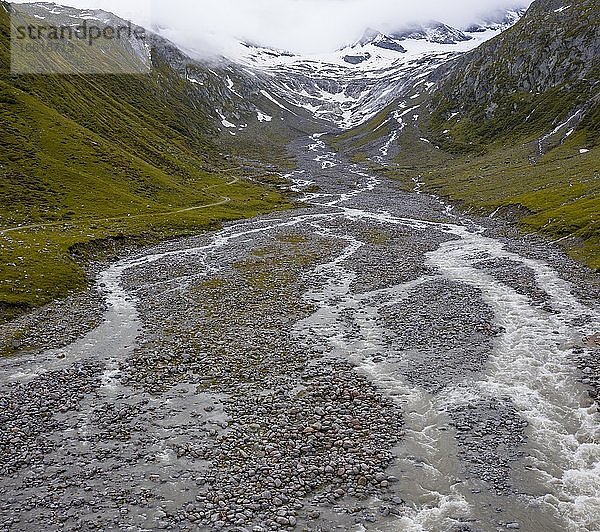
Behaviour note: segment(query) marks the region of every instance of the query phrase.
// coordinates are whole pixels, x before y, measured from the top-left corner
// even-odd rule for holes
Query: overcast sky
[[[407,22],[433,19],[442,21],[454,26],[462,26],[476,19],[478,15],[497,8],[512,7],[525,7],[531,4],[529,0],[397,0],[65,0],[56,2],[76,7],[101,8],[143,25],[157,24],[169,29],[165,35],[181,45],[191,47],[211,47],[217,51],[227,47],[233,36],[266,45],[296,52],[319,52],[330,51],[358,39],[366,27],[399,26]]]

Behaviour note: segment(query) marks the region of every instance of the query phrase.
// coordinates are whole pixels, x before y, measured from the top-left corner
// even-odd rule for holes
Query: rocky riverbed
[[[600,485],[597,399],[600,380],[598,278],[542,241],[521,238],[500,222],[464,218],[432,196],[406,192],[335,155],[316,136],[294,145],[301,166],[287,177],[306,208],[228,225],[217,232],[163,244],[104,267],[91,291],[1,326],[3,344],[18,352],[0,362],[0,530],[315,530],[597,530],[600,526]]]

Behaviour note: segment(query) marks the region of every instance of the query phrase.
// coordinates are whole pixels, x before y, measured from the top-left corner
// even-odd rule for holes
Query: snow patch
[[[272,117],[257,110],[257,117],[260,123],[261,122],[270,122],[272,121]]]
[[[265,90],[260,90],[261,94],[267,98],[276,105],[282,109],[293,114],[297,116],[296,113],[295,113],[287,108],[279,102],[271,95]]]
[[[217,111],[221,120],[222,125],[227,128],[237,128],[237,126],[231,122],[226,119],[226,118],[221,112]]]
[[[566,126],[570,124],[572,120],[578,117],[582,112],[581,108],[563,122],[557,126],[549,133],[541,137],[538,141],[539,154],[542,155],[544,152],[544,148],[543,143],[548,139],[557,133]],[[573,133],[573,129],[570,129],[563,138],[563,139],[569,136]]]

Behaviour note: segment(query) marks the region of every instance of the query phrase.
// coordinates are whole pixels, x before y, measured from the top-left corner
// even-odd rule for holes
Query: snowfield
[[[471,50],[497,35],[519,18],[519,13],[512,13],[504,25],[494,23],[485,28],[477,27],[477,31],[463,32],[443,25],[422,28],[418,31],[406,31],[400,36],[390,36],[371,30],[360,40],[337,51],[322,54],[302,55],[241,43],[229,60],[249,71],[262,76],[268,76],[273,94],[262,94],[284,109],[284,103],[303,109],[320,119],[332,122],[341,128],[348,129],[367,121],[409,87],[413,86],[446,61]]]

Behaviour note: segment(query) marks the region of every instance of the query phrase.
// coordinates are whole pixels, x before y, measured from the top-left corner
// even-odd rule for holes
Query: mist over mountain
[[[62,4],[83,8],[105,9],[146,27],[152,27],[181,47],[206,54],[229,54],[237,41],[245,40],[298,53],[313,53],[328,52],[355,41],[369,27],[376,27],[391,33],[407,25],[436,20],[454,27],[463,28],[491,18],[495,12],[528,7],[531,0],[482,0],[438,1],[430,0],[408,5],[391,0],[260,0],[249,2],[241,0],[202,1],[178,0],[166,3],[155,0],[133,0],[125,3],[112,0],[70,0]]]

